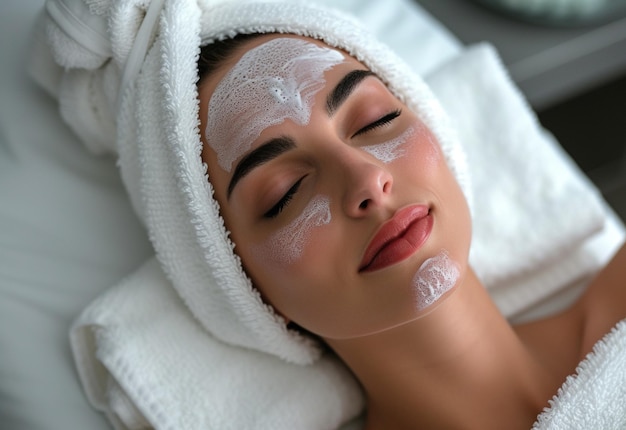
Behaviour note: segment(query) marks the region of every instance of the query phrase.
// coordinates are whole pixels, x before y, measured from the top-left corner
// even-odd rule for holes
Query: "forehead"
[[[271,122],[279,123],[287,119],[304,126],[307,122],[313,96],[328,83],[355,69],[367,69],[364,65],[343,51],[332,47],[322,41],[302,36],[279,34],[257,36],[244,40],[227,54],[217,69],[204,78],[199,86],[200,111],[204,161],[208,163],[214,180],[216,172],[213,167],[218,156],[219,173],[231,172],[235,161],[251,147],[252,143]]]
[[[205,89],[205,96],[210,97],[217,86],[222,80],[241,59],[245,55],[256,48],[270,41],[277,39],[292,39],[301,40],[325,48],[336,50],[342,54],[346,63],[350,63],[364,67],[360,62],[341,49],[333,47],[325,43],[324,41],[309,37],[290,34],[261,34],[245,40],[239,45],[223,59],[213,73],[202,79],[201,87]],[[273,61],[274,64],[278,64],[278,61]],[[274,57],[279,60],[282,57]]]
[[[347,62],[348,56],[316,40],[296,36],[272,35],[245,41],[222,68],[203,89],[202,103],[209,102],[204,127],[206,142],[217,152],[220,168],[230,171],[236,159],[248,150],[265,128],[290,120],[300,125],[308,124],[314,95],[326,85],[325,73],[339,65]]]

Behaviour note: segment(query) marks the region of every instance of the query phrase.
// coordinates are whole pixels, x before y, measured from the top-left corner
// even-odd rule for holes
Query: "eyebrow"
[[[228,186],[227,194],[227,198],[230,198],[236,184],[251,171],[255,168],[276,158],[282,154],[296,147],[294,140],[286,136],[283,136],[271,139],[246,155],[240,160],[235,169]]]
[[[326,110],[331,117],[341,105],[350,95],[358,85],[360,83],[366,78],[370,76],[375,76],[375,74],[369,70],[357,69],[358,70],[353,70],[345,75],[329,94],[326,103]]]
[[[227,198],[229,199],[237,183],[255,168],[272,160],[284,153],[296,147],[295,141],[291,138],[287,136],[282,136],[268,141],[246,155],[240,160],[235,169],[228,186],[227,193]],[[327,97],[326,108],[328,115],[332,116],[360,83],[366,78],[370,76],[377,76],[369,70],[357,69],[349,72],[340,80]]]

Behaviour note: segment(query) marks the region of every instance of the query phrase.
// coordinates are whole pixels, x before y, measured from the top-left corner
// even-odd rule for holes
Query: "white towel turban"
[[[145,224],[161,265],[175,288],[202,326],[223,342],[273,354],[290,362],[305,364],[313,362],[322,351],[317,342],[287,327],[284,320],[264,303],[246,275],[229,239],[202,162],[196,85],[198,80],[197,62],[200,46],[240,34],[278,32],[314,37],[353,55],[381,78],[396,96],[409,106],[437,137],[450,167],[468,196],[468,184],[464,156],[441,108],[423,81],[398,57],[349,17],[314,6],[286,1],[280,2],[197,0],[49,0],[46,6],[50,20],[48,34],[55,60],[66,69],[59,95],[62,113],[66,121],[93,151],[118,153],[123,180],[136,210]]]

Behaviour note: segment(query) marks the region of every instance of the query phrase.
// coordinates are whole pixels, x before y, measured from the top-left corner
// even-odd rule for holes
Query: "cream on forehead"
[[[314,228],[328,224],[331,220],[330,201],[328,197],[319,195],[313,198],[308,204],[299,216],[286,226],[274,233],[269,240],[258,247],[255,251],[257,255],[264,259],[268,258],[275,262],[291,264],[297,261],[301,256],[312,233]]]
[[[237,63],[218,84],[209,102],[207,122],[205,136],[210,146],[217,153],[219,166],[230,172],[233,162],[248,150],[264,129],[290,119],[301,125],[308,125],[315,94],[326,85],[323,75],[325,71],[344,61],[343,55],[336,50],[320,46],[301,39],[291,38],[277,38],[262,44],[245,53]]]

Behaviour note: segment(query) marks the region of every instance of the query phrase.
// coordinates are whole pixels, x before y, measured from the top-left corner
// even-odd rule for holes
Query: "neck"
[[[516,428],[530,428],[536,417],[562,381],[554,381],[524,345],[510,325],[502,316],[474,274],[470,270],[450,295],[427,315],[399,327],[372,335],[352,339],[326,340],[329,344],[352,370],[363,385],[368,398],[368,428],[415,428],[417,424],[430,428]]]

